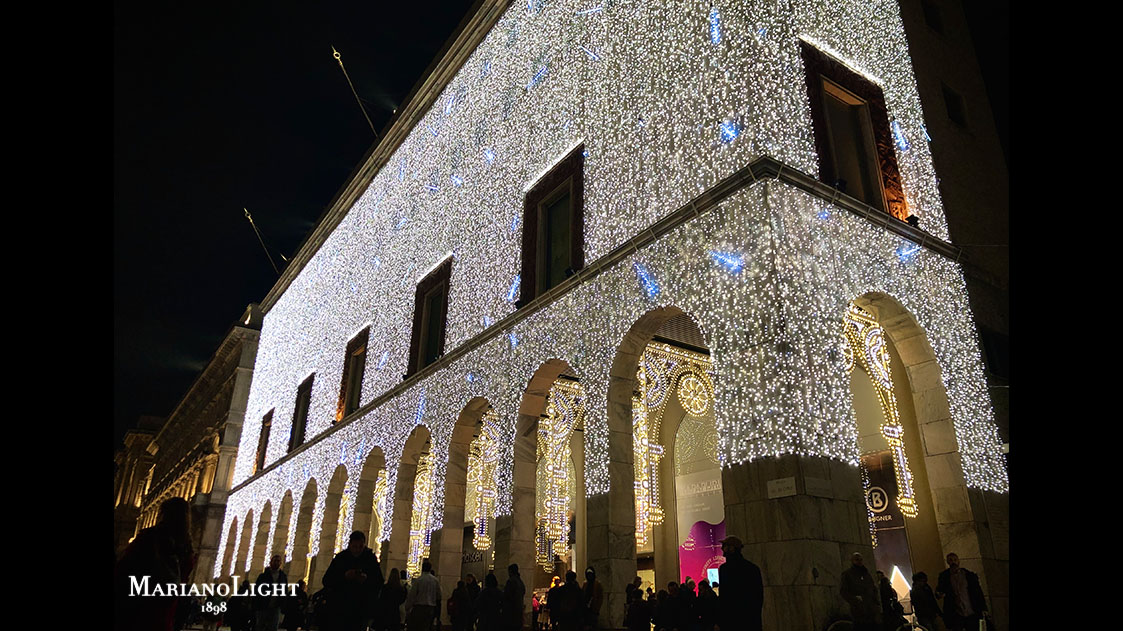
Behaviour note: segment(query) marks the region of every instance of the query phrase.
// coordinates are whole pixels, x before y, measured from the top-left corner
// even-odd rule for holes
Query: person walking
[[[949,567],[939,574],[935,596],[944,599],[944,621],[949,631],[975,631],[988,610],[977,574],[961,567],[957,553],[949,553],[946,558]]]
[[[458,581],[457,585],[450,597],[448,611],[451,626],[453,631],[465,631],[469,628],[474,617],[474,604],[468,591],[465,581]]]
[[[427,631],[432,627],[434,619],[439,620],[439,605],[442,601],[441,589],[439,581],[432,573],[432,563],[426,558],[422,563],[421,575],[412,581],[406,601],[406,625],[408,631]]]
[[[258,577],[255,582],[255,590],[257,594],[254,604],[256,622],[255,631],[278,631],[282,607],[286,602],[285,587],[280,586],[288,583],[287,575],[281,568],[281,555],[273,555],[268,566]],[[269,595],[262,595],[262,591],[268,591]],[[274,594],[275,591],[281,591],[280,595]],[[263,584],[268,586],[263,589]]]
[[[571,570],[566,572],[565,581],[557,590],[551,599],[551,607],[552,617],[556,622],[558,631],[579,631],[585,619],[584,592],[577,582],[577,574]]]
[[[696,602],[697,615],[701,631],[713,631],[714,627],[718,622],[719,604],[717,595],[712,588],[707,579],[703,579],[699,582],[698,596]]]
[[[125,550],[114,567],[114,578],[116,605],[114,628],[120,631],[173,631],[177,601],[175,596],[155,597],[129,596],[131,577],[139,581],[148,576],[150,583],[161,585],[186,583],[193,569],[196,558],[190,535],[191,530],[190,505],[182,498],[171,498],[160,504],[157,524],[141,530]]]
[[[628,631],[650,631],[652,618],[651,603],[644,599],[644,594],[642,590],[635,586],[629,584],[630,589],[628,593],[628,602],[626,606],[625,626]]]
[[[405,586],[401,583],[400,574],[397,568],[393,568],[388,574],[388,578],[379,595],[372,627],[377,631],[400,631],[402,618],[400,608],[407,598],[407,592]]]
[[[322,580],[325,589],[331,590],[331,612],[326,620],[320,620],[321,627],[327,631],[365,631],[375,612],[379,594],[384,581],[379,563],[372,550],[366,546],[366,535],[361,531],[355,531],[350,536],[348,546],[333,558]]]
[[[305,627],[306,623],[306,614],[309,598],[306,588],[305,580],[301,579],[296,585],[295,596],[287,599],[282,606],[283,621],[281,626],[288,631],[297,631],[297,629]]]
[[[510,564],[508,568],[508,579],[503,590],[503,608],[502,612],[503,628],[509,631],[521,631],[523,625],[525,586],[521,578],[517,564]]]
[[[502,631],[502,616],[503,594],[498,587],[498,580],[493,573],[488,572],[484,580],[484,587],[476,601],[476,607],[477,631]]]
[[[882,605],[882,628],[888,631],[894,631],[900,626],[908,622],[903,616],[904,610],[898,599],[898,595],[889,580],[882,571],[877,570],[876,574],[879,593]]]
[[[749,631],[762,631],[763,581],[760,568],[742,556],[743,544],[737,536],[730,536],[721,540],[722,551],[726,561],[718,568],[721,593],[719,601],[719,624],[722,631],[731,631],[742,629]]]
[[[913,575],[913,585],[910,591],[910,600],[913,611],[920,625],[928,631],[937,631],[936,624],[936,618],[943,616],[932,588],[929,584],[927,575],[923,572],[919,572]]]
[[[860,553],[855,552],[851,557],[851,567],[842,572],[840,592],[844,600],[850,605],[855,631],[876,631],[882,619],[881,601],[878,589],[873,577],[864,565],[864,559]],[[725,588],[724,579],[721,580],[724,599]]]
[[[598,625],[599,615],[604,599],[603,588],[601,584],[596,580],[596,574],[593,567],[589,566],[585,571],[585,575],[586,581],[582,588],[583,598],[583,603],[584,625],[586,629],[596,629]]]

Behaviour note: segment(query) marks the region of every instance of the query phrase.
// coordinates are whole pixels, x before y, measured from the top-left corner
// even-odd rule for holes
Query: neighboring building
[[[309,577],[312,592],[351,530],[366,531],[385,568],[417,570],[428,556],[448,591],[465,572],[519,563],[529,588],[539,588],[561,569],[595,566],[606,591],[601,626],[618,626],[624,607],[622,587],[638,574],[655,583],[712,575],[722,560],[716,540],[735,533],[764,572],[767,628],[817,629],[848,612],[839,595],[839,576],[855,550],[899,581],[922,569],[934,577],[951,551],[980,576],[1004,629],[1008,555],[993,542],[1007,538],[1009,486],[963,270],[973,259],[950,240],[900,11],[896,1],[672,3],[484,0],[457,34],[264,301],[259,353],[213,577],[254,574],[273,552],[284,554],[290,578]]]
[[[192,543],[199,557],[191,580],[206,582],[214,565],[221,527],[243,425],[258,347],[262,314],[257,304],[251,304],[228,332],[206,366],[155,435],[148,434],[144,458],[136,460],[147,465],[146,482],[134,501],[138,508],[132,527],[132,535],[157,523],[160,504],[173,497],[185,498],[192,506]]]
[[[118,557],[137,532],[136,526],[144,496],[151,482],[151,476],[154,459],[148,449],[155,435],[163,424],[163,418],[151,416],[141,416],[136,427],[127,431],[123,440],[125,448],[118,448],[115,454],[114,505],[114,552]]]

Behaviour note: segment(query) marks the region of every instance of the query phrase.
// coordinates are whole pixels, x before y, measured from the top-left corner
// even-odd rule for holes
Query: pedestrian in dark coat
[[[913,575],[913,586],[910,592],[910,603],[920,625],[931,631],[936,631],[936,618],[943,616],[932,588],[929,584],[927,575],[923,572],[919,572]]]
[[[729,536],[721,541],[723,554],[726,560],[719,568],[719,583],[721,592],[719,602],[719,625],[723,631],[743,630],[748,631],[762,631],[763,581],[760,568],[742,556],[743,543],[737,536]]]
[[[388,578],[379,595],[376,607],[376,611],[372,626],[378,631],[400,631],[401,625],[401,605],[405,602],[407,595],[407,590],[401,582],[399,570],[394,568],[388,573]]]
[[[939,574],[935,596],[944,598],[944,618],[948,631],[975,630],[987,611],[987,607],[977,574],[959,566],[958,554],[949,553],[946,558],[949,568]]]
[[[888,631],[894,631],[899,627],[908,622],[903,616],[903,607],[899,602],[897,594],[889,580],[879,569],[876,573],[879,593],[882,605],[882,627]]]
[[[855,552],[851,557],[851,567],[842,572],[840,593],[844,600],[850,605],[851,613],[855,626],[855,631],[875,631],[882,620],[882,612],[881,601],[878,589],[873,577],[864,565],[864,560],[861,554]],[[725,598],[725,587],[723,579],[722,584],[722,598]]]
[[[625,618],[625,625],[628,631],[650,631],[652,618],[651,603],[645,600],[642,590],[634,588],[628,592],[629,601],[627,607],[627,612]],[[712,631],[712,626],[711,629],[706,631]],[[630,583],[628,587],[632,587]]]
[[[157,525],[141,530],[125,550],[114,568],[115,602],[114,628],[120,631],[172,631],[178,602],[175,596],[153,597],[129,596],[132,576],[140,581],[147,576],[150,583],[165,589],[167,584],[187,583],[196,559],[190,539],[191,524],[189,503],[181,498],[173,498],[161,503]]]
[[[450,621],[453,631],[465,631],[474,619],[474,603],[473,603],[464,581],[458,581],[457,586],[453,591],[450,597],[449,607],[449,615]]]
[[[718,596],[710,586],[708,580],[704,579],[699,584],[699,592],[696,602],[696,606],[700,628],[703,631],[712,631],[714,627],[718,623],[719,607]]]
[[[502,618],[503,594],[498,587],[498,580],[492,572],[485,577],[485,585],[476,601],[477,631],[502,631]]]
[[[568,571],[565,578],[565,583],[557,588],[555,593],[551,594],[551,619],[557,622],[557,628],[561,631],[580,631],[586,616],[586,610],[584,602],[584,594],[576,579],[576,572]]]
[[[288,599],[282,610],[284,616],[282,625],[284,629],[291,631],[295,631],[300,627],[305,627],[306,623],[306,615],[309,598],[304,580],[299,580],[297,584],[295,597]]]
[[[525,587],[519,573],[518,564],[511,564],[508,568],[508,578],[503,591],[503,609],[502,614],[503,628],[509,631],[521,631],[523,622]]]
[[[586,581],[582,588],[583,596],[584,622],[586,628],[595,629],[598,623],[599,614],[604,598],[602,585],[596,579],[595,569],[590,565],[585,572]]]
[[[656,600],[653,612],[653,619],[655,631],[666,631],[672,629],[675,623],[675,618],[673,609],[671,604],[673,600],[670,596],[668,590],[660,590],[656,596]]]
[[[282,608],[291,597],[286,592],[287,588],[279,586],[288,584],[287,576],[281,568],[281,555],[273,555],[267,568],[260,574],[255,582],[255,589],[258,593],[255,599],[254,605],[256,621],[256,631],[277,631],[279,625]],[[269,590],[270,595],[262,595],[261,591]],[[270,585],[263,590],[262,585]],[[271,593],[280,590],[279,594]]]
[[[329,617],[331,621],[320,621],[324,631],[364,631],[375,614],[380,591],[384,581],[378,560],[372,551],[366,545],[366,535],[359,530],[350,535],[348,547],[335,556],[323,577],[323,586],[333,592],[333,600]]]

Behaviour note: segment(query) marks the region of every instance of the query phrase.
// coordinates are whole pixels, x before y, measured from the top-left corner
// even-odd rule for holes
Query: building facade
[[[284,555],[290,577],[308,577],[312,592],[351,530],[366,531],[384,566],[415,572],[430,557],[447,593],[463,574],[519,563],[530,589],[562,570],[594,566],[607,591],[601,626],[620,625],[625,586],[636,574],[655,584],[710,576],[722,560],[716,540],[735,533],[764,572],[766,626],[777,629],[819,628],[848,612],[837,591],[851,552],[860,551],[898,581],[921,569],[934,577],[948,551],[977,573],[1004,628],[1006,566],[993,541],[1006,537],[1009,486],[963,271],[971,256],[951,243],[897,2],[592,3],[537,0],[523,4],[488,0],[467,20],[265,300],[259,347],[213,577],[256,574],[274,552]]]
[[[216,558],[228,493],[231,485],[257,353],[262,314],[257,304],[251,304],[227,333],[219,347],[174,410],[145,444],[145,457],[137,466],[145,471],[145,484],[135,492],[136,513],[130,526],[130,539],[140,530],[157,524],[160,505],[175,496],[187,500],[192,509],[192,543],[198,555],[192,581],[209,582]]]

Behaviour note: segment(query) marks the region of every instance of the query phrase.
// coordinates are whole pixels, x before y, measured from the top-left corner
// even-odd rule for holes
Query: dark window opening
[[[932,2],[927,0],[922,0],[921,4],[923,12],[924,19],[927,25],[934,31],[941,34],[944,32],[939,7]]]
[[[990,373],[999,378],[1008,380],[1010,376],[1009,336],[1000,333],[985,327],[979,327],[979,333],[985,364]]]
[[[807,74],[806,79],[813,127],[820,166],[820,180],[869,205],[882,210],[903,221],[908,217],[895,150],[895,144],[882,90],[876,84],[805,42],[801,41],[801,53]]]
[[[266,452],[270,434],[273,415],[274,411],[270,410],[263,419],[259,436],[259,441],[252,475],[264,469],[265,464]]]
[[[366,362],[369,331],[369,326],[349,342],[346,350],[343,374],[341,380],[341,386],[335,421],[339,421],[360,407],[360,398]]]
[[[523,229],[523,250],[519,307],[561,283],[584,266],[583,219],[583,170],[584,146],[578,146],[566,156],[527,193],[524,204]]]
[[[947,86],[942,84],[942,91],[947,113],[950,120],[961,127],[966,128],[968,124],[967,119],[965,101],[961,95]]]
[[[314,378],[314,374],[306,379],[299,387],[297,397],[291,429],[290,436],[289,447],[288,451],[292,451],[304,443],[305,439],[305,431],[310,405],[311,395]]]
[[[438,360],[444,353],[448,301],[452,261],[450,257],[418,284],[415,297],[414,325],[411,341],[411,349],[407,377]]]

